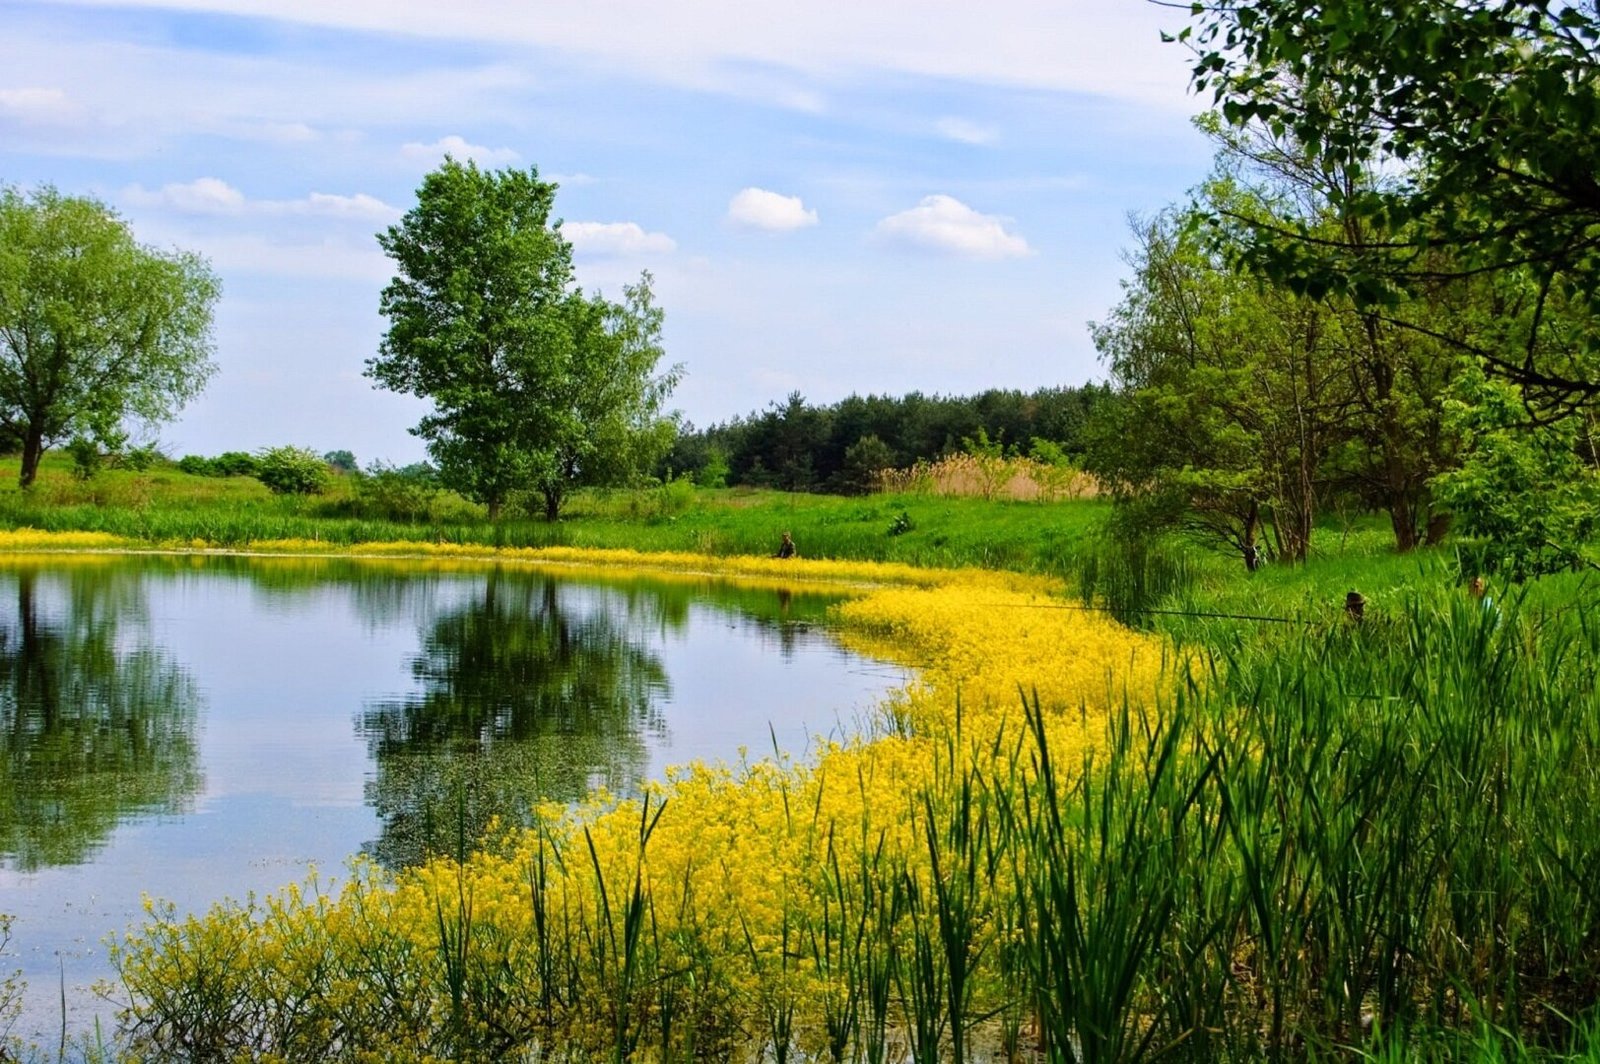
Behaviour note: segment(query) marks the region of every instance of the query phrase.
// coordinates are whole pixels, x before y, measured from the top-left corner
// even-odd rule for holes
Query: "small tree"
[[[841,477],[841,486],[846,494],[868,494],[882,487],[882,475],[885,470],[893,468],[895,463],[892,451],[876,434],[868,434],[861,437],[846,449]]]
[[[221,289],[205,260],[186,252],[160,252],[137,244],[125,223],[105,205],[88,198],[63,196],[47,187],[28,197],[10,187],[0,187],[0,435],[14,439],[21,445],[20,487],[32,485],[44,450],[75,435],[103,445],[118,441],[125,418],[162,421],[199,393],[215,368],[210,361],[212,312]]]
[[[256,477],[275,494],[319,494],[326,489],[330,478],[329,465],[311,449],[292,446],[281,446],[262,450],[256,460]]]
[[[339,449],[326,452],[323,456],[324,462],[332,469],[342,474],[352,474],[358,472],[359,467],[353,452],[347,449]]]

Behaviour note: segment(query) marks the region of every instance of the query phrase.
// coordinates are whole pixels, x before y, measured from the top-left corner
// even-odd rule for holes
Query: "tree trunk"
[[[1401,487],[1391,486],[1388,508],[1397,551],[1402,553],[1409,552],[1417,546],[1419,541],[1416,516],[1413,501],[1408,493]]]
[[[36,477],[38,466],[44,450],[42,425],[30,423],[25,432],[24,436],[19,478],[19,488],[26,489],[32,485]]]
[[[1427,523],[1425,542],[1427,546],[1436,546],[1444,540],[1450,531],[1452,520],[1451,514],[1434,512],[1430,516]]]
[[[562,493],[558,490],[547,488],[542,491],[545,504],[545,519],[549,522],[554,522],[558,520],[562,501]]]
[[[488,519],[491,523],[498,523],[501,514],[502,506],[502,499],[498,496],[492,496],[486,500],[487,515]]]
[[[1260,565],[1260,555],[1257,543],[1260,524],[1259,505],[1252,500],[1245,522],[1242,547],[1243,559],[1248,572],[1256,572]]]

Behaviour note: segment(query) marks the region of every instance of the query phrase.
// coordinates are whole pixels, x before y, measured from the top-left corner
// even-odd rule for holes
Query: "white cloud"
[[[949,195],[930,195],[921,200],[918,206],[882,219],[875,228],[874,235],[881,243],[904,248],[937,251],[976,259],[993,260],[1022,257],[1033,253],[1023,237],[1007,231],[1003,218],[980,213]]]
[[[542,173],[541,178],[559,185],[564,188],[586,187],[595,184],[596,178],[586,173],[580,172],[572,173]]]
[[[135,185],[124,190],[123,199],[134,206],[167,210],[182,214],[217,215],[307,215],[358,220],[367,222],[396,219],[401,212],[378,198],[364,193],[344,195],[313,192],[301,200],[256,200],[247,198],[242,192],[219,178],[203,177],[190,182],[167,184],[154,191]]]
[[[601,223],[595,222],[567,222],[562,227],[562,232],[578,252],[594,255],[613,256],[629,256],[654,253],[667,253],[676,250],[676,242],[664,233],[648,232],[634,222]]]
[[[214,128],[216,133],[236,139],[278,145],[298,145],[314,143],[323,139],[324,133],[304,122],[286,121],[243,121],[219,121]]]
[[[471,143],[458,135],[448,135],[430,144],[410,142],[402,146],[401,153],[407,158],[431,163],[441,159],[447,154],[459,161],[472,161],[482,166],[502,166],[515,164],[522,158],[516,150],[509,148],[495,148]]]
[[[673,82],[746,91],[755,67],[831,77],[873,70],[957,80],[1081,92],[1193,111],[1185,95],[1189,63],[1184,51],[1160,42],[1159,31],[1179,29],[1188,20],[1184,11],[1126,0],[997,0],[984,4],[929,4],[924,0],[815,0],[809,4],[765,5],[755,18],[745,0],[687,0],[669,5],[652,0],[546,0],[537,4],[511,5],[499,0],[339,0],[77,0],[103,6],[205,11],[383,33],[537,46],[587,56],[604,66]],[[810,105],[803,89],[794,104]]]
[[[948,116],[938,120],[935,127],[940,135],[954,141],[974,145],[988,145],[998,140],[998,133],[995,129],[958,117]]]
[[[789,231],[818,224],[819,218],[816,210],[806,208],[800,197],[784,195],[755,187],[747,187],[731,198],[726,215],[731,222],[746,227],[771,231]]]
[[[87,116],[86,109],[60,89],[50,88],[16,88],[12,89],[0,89],[0,118],[7,119],[29,126],[56,127],[81,125]]]
[[[304,201],[290,201],[283,206],[292,211],[320,215],[369,221],[396,219],[402,212],[378,198],[364,193],[358,193],[350,196],[312,192]]]
[[[125,190],[122,197],[135,206],[159,208],[187,214],[238,214],[244,211],[246,203],[243,193],[220,179],[213,177],[202,177],[190,182],[168,184],[157,190],[152,191],[136,185]]]

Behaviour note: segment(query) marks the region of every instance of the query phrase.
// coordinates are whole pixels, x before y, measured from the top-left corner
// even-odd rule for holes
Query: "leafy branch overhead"
[[[1527,307],[1498,337],[1443,331],[1439,334],[1524,386],[1531,401],[1562,405],[1600,394],[1600,331],[1591,323],[1600,311],[1600,143],[1592,134],[1600,115],[1600,15],[1593,4],[1554,4],[1538,0],[1336,0],[1310,7],[1296,0],[1252,0],[1248,3],[1194,4],[1191,25],[1176,36],[1194,50],[1193,85],[1211,95],[1227,125],[1295,142],[1320,169],[1350,178],[1334,191],[1334,210],[1353,227],[1330,236],[1301,225],[1254,224],[1239,256],[1248,266],[1309,296],[1338,293],[1401,325],[1418,326],[1408,313],[1409,299],[1432,285],[1489,276]],[[1547,311],[1558,302],[1569,322],[1575,309],[1585,318],[1582,328],[1547,329]]]

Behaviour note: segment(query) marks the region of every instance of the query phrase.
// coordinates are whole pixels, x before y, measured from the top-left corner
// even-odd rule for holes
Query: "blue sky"
[[[1192,127],[1185,51],[1158,39],[1182,14],[1141,0],[897,0],[776,4],[729,0],[202,0],[0,3],[0,182],[98,196],[128,220],[141,242],[203,253],[224,280],[215,329],[217,375],[203,396],[155,433],[169,454],[208,454],[288,443],[402,463],[424,456],[408,429],[426,409],[418,400],[377,391],[361,373],[384,331],[377,295],[392,272],[374,237],[410,205],[420,178],[449,152],[488,167],[534,167],[561,185],[556,207],[575,246],[579,283],[612,294],[650,269],[665,316],[668,357],[687,371],[671,403],[698,426],[756,411],[796,390],[822,404],[856,392],[969,394],[992,386],[1028,389],[1085,382],[1101,374],[1086,326],[1117,301],[1129,212],[1151,212],[1182,198],[1208,171],[1211,147]]]

